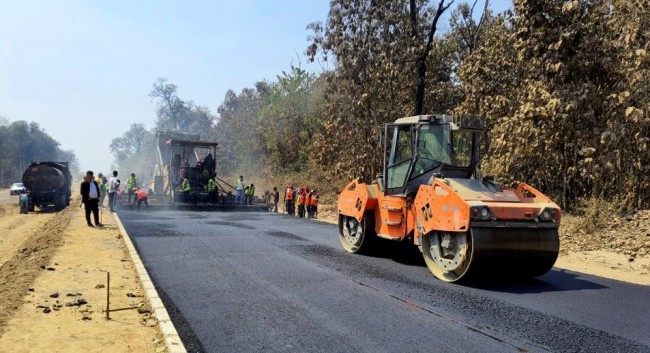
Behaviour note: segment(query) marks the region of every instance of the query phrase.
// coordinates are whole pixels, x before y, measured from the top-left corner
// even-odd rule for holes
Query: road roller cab
[[[439,115],[422,115],[398,119],[392,124],[386,124],[383,136],[384,154],[383,172],[373,183],[367,184],[354,180],[343,189],[338,198],[339,224],[339,235],[342,246],[349,252],[371,252],[375,237],[399,241],[409,240],[420,247],[428,267],[437,278],[450,282],[493,273],[503,274],[503,266],[507,266],[510,274],[518,276],[540,276],[552,268],[559,251],[558,229],[560,221],[560,208],[547,197],[529,185],[522,183],[515,189],[504,189],[490,177],[480,177],[479,139],[484,131],[484,121],[479,117]]]

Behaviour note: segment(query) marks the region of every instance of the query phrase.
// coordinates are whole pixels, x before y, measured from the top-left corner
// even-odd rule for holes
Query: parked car
[[[27,190],[23,183],[15,183],[11,185],[10,190],[10,195],[19,195]]]

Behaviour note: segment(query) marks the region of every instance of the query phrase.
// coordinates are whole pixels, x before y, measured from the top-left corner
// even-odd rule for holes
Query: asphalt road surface
[[[650,288],[556,269],[537,279],[471,287],[437,281],[429,272],[416,247],[390,243],[373,256],[346,254],[339,245],[336,225],[266,213],[169,211],[141,212],[120,211],[119,215],[136,246],[189,352],[555,352],[650,352]]]

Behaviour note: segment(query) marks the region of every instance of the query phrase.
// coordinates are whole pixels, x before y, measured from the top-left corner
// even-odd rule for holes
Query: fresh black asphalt
[[[650,288],[556,269],[537,279],[466,286],[439,282],[428,271],[417,248],[410,245],[385,242],[374,256],[346,254],[339,245],[336,225],[268,213],[177,211],[166,210],[151,212],[120,211],[120,216],[159,292],[189,352],[575,352],[650,352]]]

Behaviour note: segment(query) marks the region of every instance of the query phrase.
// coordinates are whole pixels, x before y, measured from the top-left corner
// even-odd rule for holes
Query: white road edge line
[[[164,338],[169,353],[188,353],[183,344],[171,319],[163,303],[158,294],[156,289],[147,272],[132,242],[117,213],[113,213],[113,215],[119,230],[123,237],[135,269],[136,270],[142,286],[145,292]]]

